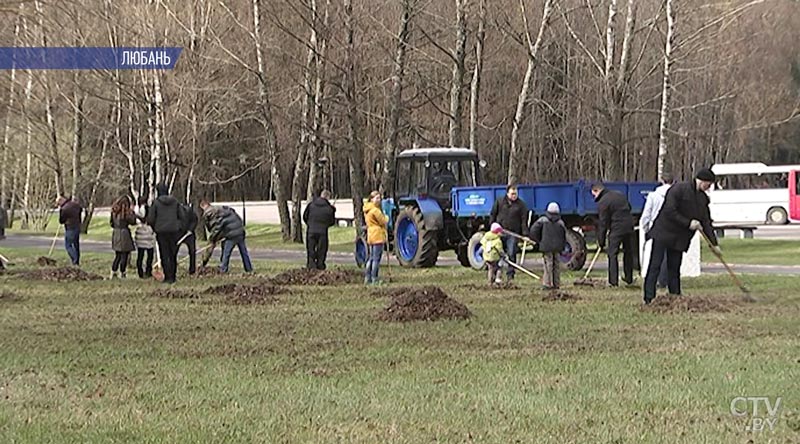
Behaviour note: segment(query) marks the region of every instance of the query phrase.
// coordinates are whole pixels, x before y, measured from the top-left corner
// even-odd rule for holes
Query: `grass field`
[[[732,304],[727,312],[658,314],[639,310],[640,290],[567,288],[582,299],[575,302],[544,302],[532,281],[518,277],[519,290],[483,290],[483,274],[455,267],[403,271],[394,266],[381,272],[397,286],[434,283],[473,310],[472,320],[389,324],[375,316],[389,301],[358,284],[335,287],[293,287],[273,305],[228,306],[215,296],[201,295],[200,299],[163,299],[149,295],[161,285],[139,280],[52,284],[0,275],[0,349],[0,442],[33,443],[147,442],[152,443],[242,442],[363,443],[479,442],[606,443],[651,442],[678,443],[797,442],[800,438],[800,286],[795,278],[747,276],[759,303],[742,305],[725,275],[685,280],[685,293]],[[744,431],[748,420],[731,415],[730,402],[738,396],[782,397],[776,431],[760,434]],[[224,278],[182,279],[176,288],[198,292],[215,283],[243,281],[241,274]],[[109,255],[85,255],[84,268],[106,275]],[[37,252],[16,249],[17,268],[31,267]],[[267,276],[294,265],[256,262],[258,273]]]

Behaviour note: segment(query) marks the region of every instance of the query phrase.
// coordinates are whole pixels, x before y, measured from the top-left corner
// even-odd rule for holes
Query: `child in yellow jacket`
[[[483,249],[483,258],[487,265],[489,285],[502,282],[501,273],[501,269],[499,263],[505,254],[503,248],[503,242],[500,236],[504,230],[499,223],[493,223],[489,232],[485,233],[481,240],[481,244]]]

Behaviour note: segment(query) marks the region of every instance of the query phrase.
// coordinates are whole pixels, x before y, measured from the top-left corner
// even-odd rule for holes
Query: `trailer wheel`
[[[583,236],[579,233],[571,229],[566,229],[566,240],[567,242],[564,249],[560,255],[560,261],[568,269],[574,271],[579,270],[584,266],[586,259],[586,242]]]
[[[486,264],[483,258],[483,249],[481,243],[481,239],[483,238],[484,232],[476,232],[470,239],[467,248],[467,255],[469,266],[476,270],[483,270]]]
[[[407,267],[420,267],[425,268],[435,266],[438,255],[437,230],[426,230],[422,214],[418,207],[408,206],[401,210],[396,220],[394,238],[396,250],[396,255],[401,265]]]
[[[459,244],[456,248],[456,252],[457,258],[460,264],[464,267],[470,267],[471,265],[469,258],[469,244],[466,242],[464,242]]]
[[[355,241],[355,249],[354,253],[356,265],[360,268],[363,268],[366,263],[368,255],[368,247],[366,241],[363,237],[357,237]]]

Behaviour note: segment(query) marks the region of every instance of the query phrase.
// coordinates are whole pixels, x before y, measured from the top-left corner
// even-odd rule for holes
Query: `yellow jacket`
[[[371,202],[364,203],[363,209],[367,226],[367,244],[372,245],[386,243],[388,238],[386,227],[389,219],[385,216],[380,207]]]

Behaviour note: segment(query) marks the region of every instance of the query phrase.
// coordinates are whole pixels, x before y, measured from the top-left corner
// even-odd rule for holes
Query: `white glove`
[[[702,229],[702,225],[700,221],[696,220],[691,220],[689,227],[691,230],[696,231]]]

